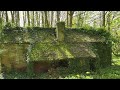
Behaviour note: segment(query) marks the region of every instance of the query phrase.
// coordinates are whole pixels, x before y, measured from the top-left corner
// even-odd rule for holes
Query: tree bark
[[[20,24],[20,20],[19,11],[16,11],[16,26],[18,26],[19,28]]]
[[[44,20],[44,12],[42,10],[42,27],[46,26],[45,25]]]
[[[38,26],[40,26],[40,12],[38,12],[38,20],[37,23],[38,21]]]
[[[36,23],[37,21],[36,26],[38,26],[38,12],[36,10]]]
[[[67,10],[67,26],[68,28],[69,19],[68,21],[69,16],[69,12]]]
[[[32,13],[32,27],[34,27],[34,10]]]
[[[0,23],[1,25],[2,21],[1,15],[2,11],[0,11]]]
[[[26,11],[23,11],[23,22],[25,24],[23,24],[25,28],[26,22]]]
[[[2,13],[4,12],[0,11],[0,24],[2,27],[2,21],[3,23],[2,17]]]
[[[51,28],[53,25],[53,15],[54,11],[51,11]]]
[[[69,27],[72,27],[72,20],[74,12],[75,11],[70,11],[69,14],[69,18],[70,22]]]
[[[7,11],[5,11],[6,21],[7,23],[8,21],[8,15]]]
[[[15,12],[14,11],[10,11],[11,13],[12,23],[14,24],[15,23],[14,16]]]
[[[110,31],[111,27],[110,29],[111,21],[111,12],[109,12],[107,17],[108,29],[109,33]]]
[[[60,11],[57,11],[57,22],[60,22]]]
[[[36,18],[37,26],[40,26],[40,14],[37,10],[36,12]]]
[[[45,27],[49,27],[47,15],[48,14],[47,11],[44,11],[45,15]]]
[[[27,16],[28,22],[28,26],[30,26],[30,18],[29,11],[27,11]]]
[[[77,28],[81,27],[80,26],[80,24],[81,20],[80,22],[81,16],[80,10],[79,12],[78,10],[77,22]]]
[[[105,28],[105,11],[102,11],[102,21],[103,19],[102,23],[102,27]]]

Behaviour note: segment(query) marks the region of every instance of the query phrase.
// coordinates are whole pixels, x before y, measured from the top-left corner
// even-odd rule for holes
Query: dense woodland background
[[[120,56],[119,54],[118,54],[120,50],[118,49],[119,45],[120,29],[120,22],[119,24],[120,18],[120,12],[118,11],[0,11],[0,30],[2,30],[2,29],[7,23],[11,23],[13,25],[11,26],[26,27],[55,27],[57,22],[64,21],[66,23],[66,27],[75,28],[86,27],[103,28],[107,31],[110,32],[113,37],[113,54]]]
[[[33,27],[31,26],[49,27],[54,27],[56,24],[56,22],[62,21],[66,22],[66,27],[72,27],[79,28],[77,27],[88,26],[86,25],[96,27],[102,27],[102,26],[108,29],[108,30],[112,29],[112,27],[115,23],[115,22],[119,20],[119,12],[117,11],[0,11],[0,23],[1,25],[5,25],[7,22],[11,22],[13,24],[17,26],[21,26],[25,27],[29,26]],[[117,26],[116,27],[117,29]]]

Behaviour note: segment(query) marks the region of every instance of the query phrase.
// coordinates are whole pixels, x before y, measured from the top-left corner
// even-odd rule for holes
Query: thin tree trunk
[[[100,10],[99,20],[100,18],[100,27],[102,27],[102,14]]]
[[[33,13],[32,18],[32,27],[34,27],[34,10],[33,12],[32,15]]]
[[[6,21],[7,23],[8,21],[8,15],[7,11],[5,11]]]
[[[0,24],[2,27],[2,11],[0,11]]]
[[[75,11],[70,11],[69,15],[70,17],[70,22],[69,26],[72,27],[72,20],[74,12]]]
[[[105,28],[105,11],[102,11],[102,21],[103,19],[102,24],[103,28]]]
[[[15,15],[14,20],[15,18],[15,25],[17,25],[17,11],[15,11]]]
[[[1,30],[2,26],[2,11],[0,11],[0,33],[2,29]]]
[[[57,22],[60,22],[60,11],[57,11]]]
[[[81,16],[80,11],[78,11],[77,22],[77,27],[79,28],[80,27],[80,23],[81,21],[80,20]]]
[[[40,26],[40,18],[39,13],[40,12],[36,11],[36,18],[37,26]]]
[[[111,22],[110,17],[111,19],[111,12],[109,12],[107,17],[108,29],[109,33],[110,31],[111,27],[110,29]]]
[[[42,26],[43,28],[45,24],[44,23],[44,12],[42,12]]]
[[[19,11],[16,11],[16,26],[20,26],[20,22]]]
[[[40,27],[40,12],[38,10],[38,22],[37,20],[38,23],[38,27]]]
[[[2,11],[0,11],[0,23],[1,25],[2,21],[1,15]]]
[[[69,12],[67,10],[67,26],[68,28],[69,19],[68,21],[69,17]]]
[[[38,26],[38,12],[36,10],[36,22],[37,22],[36,26]]]
[[[47,15],[48,14],[47,11],[44,11],[45,15],[45,27],[49,27]]]
[[[5,11],[2,11],[1,15],[2,21],[2,25],[6,24],[5,23],[4,14],[5,16]]]
[[[23,11],[23,22],[25,24],[23,24],[25,28],[26,22],[26,11]]]
[[[30,18],[29,11],[27,11],[27,16],[28,22],[28,26],[30,26]]]
[[[51,11],[51,28],[53,25],[53,15],[54,11]]]
[[[15,23],[14,16],[14,11],[10,11],[11,13],[12,23],[14,24]]]
[[[49,21],[50,21],[49,18],[50,20],[49,15],[49,11],[47,11],[47,17],[48,25],[50,24]]]

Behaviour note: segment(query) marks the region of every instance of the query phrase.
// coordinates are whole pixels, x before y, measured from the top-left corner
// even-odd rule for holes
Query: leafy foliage
[[[119,32],[113,33],[113,35],[112,35],[113,37],[112,37],[112,45],[114,45],[112,46],[112,52],[115,56],[119,56],[120,57],[120,48],[119,47],[120,46],[120,35],[119,35]],[[113,36],[114,35],[114,36]]]

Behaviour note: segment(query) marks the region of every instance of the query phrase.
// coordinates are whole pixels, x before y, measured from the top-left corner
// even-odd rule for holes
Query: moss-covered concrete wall
[[[97,56],[100,60],[100,61],[99,64],[100,62],[100,67],[106,67],[111,65],[112,55],[112,49],[111,42],[108,43],[104,42],[96,42],[98,43],[93,43],[94,48],[95,52],[97,55]]]
[[[23,45],[15,44],[1,44],[0,46],[1,52],[2,52],[0,56],[1,60],[1,65],[2,65],[4,70],[8,72],[12,70],[24,71],[26,67],[27,63],[26,62],[26,49],[27,45],[21,44]]]
[[[35,61],[55,60],[72,59],[71,63],[70,61],[70,66],[73,67],[75,62],[77,63],[75,65],[79,67],[79,66],[84,68],[83,69],[87,70],[94,67],[105,67],[111,65],[111,52],[112,54],[111,47],[111,43],[107,43],[107,39],[109,38],[109,34],[104,31],[100,30],[99,31],[93,30],[73,29],[69,28],[65,28],[64,26],[65,23],[62,22],[59,27],[59,24],[57,24],[57,28],[42,28],[38,27],[28,28],[23,28],[19,30],[19,28],[15,29],[14,27],[13,30],[9,30],[5,29],[1,34],[0,44],[1,42],[0,49],[1,49],[0,52],[1,64],[8,68],[9,69],[8,71],[12,69],[20,69],[20,71],[22,67],[24,70],[27,66],[27,62],[26,61],[27,59],[26,54],[28,54],[30,62]],[[28,52],[27,52],[29,46],[31,46],[29,54]],[[88,59],[83,59],[83,58],[87,58]],[[75,59],[76,57],[77,59],[77,60]],[[105,35],[106,33],[106,37]]]

